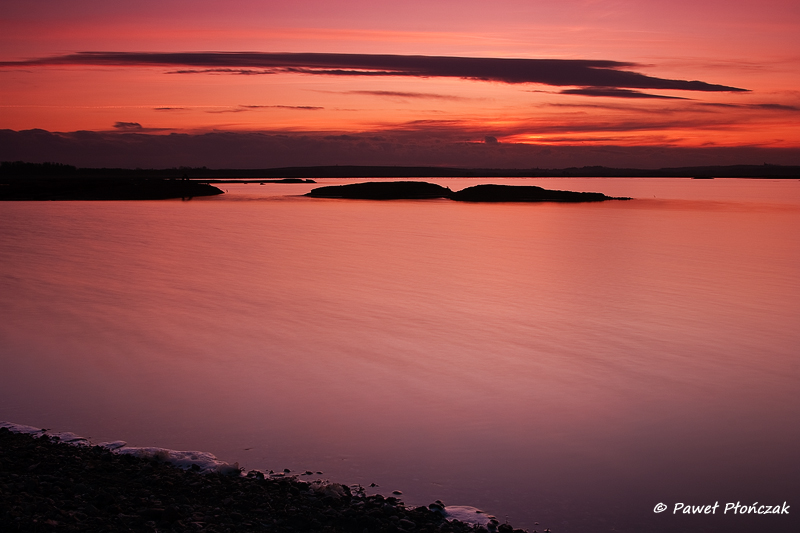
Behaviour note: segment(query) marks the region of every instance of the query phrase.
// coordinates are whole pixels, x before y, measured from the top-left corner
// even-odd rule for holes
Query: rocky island
[[[453,192],[448,188],[431,183],[415,181],[392,181],[388,182],[368,182],[340,185],[317,187],[304,196],[323,198],[340,198],[381,200],[416,199],[449,198]]]
[[[541,202],[545,201],[554,202],[594,202],[619,199],[631,199],[610,197],[601,193],[589,192],[578,192],[546,189],[536,186],[523,186],[488,184],[482,184],[463,189],[454,193],[450,196],[451,200],[470,202]]]
[[[411,181],[394,181],[392,182],[371,182],[319,187],[312,190],[306,196],[321,198],[337,198],[383,200],[445,198],[456,201],[475,202],[582,202],[631,199],[610,197],[600,193],[550,190],[535,186],[524,186],[485,184],[473,186],[454,192],[447,188],[432,183]]]

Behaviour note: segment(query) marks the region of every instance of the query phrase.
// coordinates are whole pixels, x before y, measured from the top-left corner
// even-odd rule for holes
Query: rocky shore
[[[496,520],[486,521],[485,527],[447,518],[444,504],[438,501],[426,507],[408,508],[395,496],[367,495],[362,487],[351,487],[322,480],[307,482],[287,474],[271,475],[256,471],[202,474],[197,467],[184,470],[156,458],[143,458],[113,452],[102,446],[65,444],[57,437],[19,433],[0,426],[0,531],[87,532],[115,531],[210,532],[390,532],[448,533],[477,532],[524,533],[506,524],[498,524]]]

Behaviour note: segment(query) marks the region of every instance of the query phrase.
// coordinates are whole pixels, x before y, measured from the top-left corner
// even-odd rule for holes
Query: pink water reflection
[[[132,444],[207,450],[249,468],[319,470],[342,482],[377,483],[384,492],[402,488],[407,504],[424,504],[440,497],[450,504],[475,505],[532,530],[534,521],[562,531],[628,530],[716,527],[733,530],[745,523],[671,521],[652,515],[653,504],[671,499],[789,499],[798,493],[800,426],[797,318],[800,314],[800,189],[795,182],[761,183],[754,201],[752,180],[663,181],[603,179],[573,189],[643,197],[637,201],[579,205],[544,204],[470,205],[445,201],[356,202],[285,197],[301,189],[234,185],[230,197],[188,202],[3,204],[0,373],[8,377],[0,397],[0,419],[74,431],[100,440],[125,439]],[[755,522],[776,532],[787,522]],[[645,190],[667,198],[645,199]]]

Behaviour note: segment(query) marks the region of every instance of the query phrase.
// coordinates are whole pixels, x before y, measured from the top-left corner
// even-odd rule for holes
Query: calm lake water
[[[800,504],[800,180],[648,179],[428,179],[456,190],[480,182],[527,184],[637,198],[633,200],[586,204],[466,204],[443,200],[378,202],[303,198],[310,184],[222,185],[229,194],[184,202],[4,202],[0,212],[0,420],[71,431],[99,441],[123,439],[132,445],[208,451],[248,469],[318,471],[340,483],[378,484],[383,495],[400,489],[408,506],[444,500],[445,504],[476,506],[518,527],[561,532],[799,531]],[[789,516],[722,515],[727,503],[789,504]],[[721,503],[714,516],[673,514],[674,504],[708,505]],[[323,185],[366,180],[317,180]],[[661,501],[669,510],[653,513]]]

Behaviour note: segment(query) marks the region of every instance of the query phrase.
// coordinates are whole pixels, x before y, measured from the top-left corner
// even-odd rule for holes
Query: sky
[[[550,168],[591,165],[653,167],[711,164],[800,164],[800,1],[685,0],[663,1],[594,0],[404,1],[186,1],[4,0],[0,5],[0,160],[54,161],[82,166],[164,167],[197,166],[240,168],[336,164],[434,165],[503,168]]]

